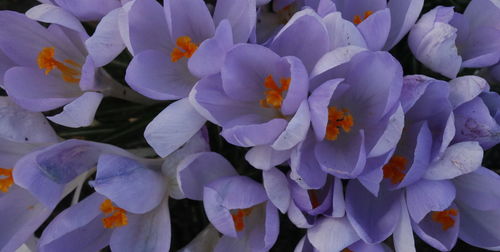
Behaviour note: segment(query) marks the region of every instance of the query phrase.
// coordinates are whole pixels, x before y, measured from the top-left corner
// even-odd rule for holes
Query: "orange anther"
[[[365,11],[364,14],[364,18],[363,18],[360,16],[359,15],[355,15],[353,19],[353,23],[357,25],[359,24],[365,20],[374,13],[372,12],[374,11]]]
[[[55,54],[55,47],[44,47],[40,52],[37,58],[37,62],[40,69],[45,69],[45,75],[49,74],[52,70],[56,68],[60,70],[63,80],[70,83],[78,83],[80,80],[79,76],[81,75],[80,68],[81,70],[81,65],[72,60],[67,59],[62,62],[59,61],[54,58]],[[65,65],[65,63],[69,65]]]
[[[325,139],[335,141],[340,133],[340,127],[346,132],[350,132],[350,129],[354,126],[354,121],[352,116],[347,109],[339,110],[335,107],[328,107],[328,122],[326,130],[326,134]]]
[[[194,54],[198,47],[195,43],[194,44],[189,36],[181,36],[176,41],[176,45],[178,46],[174,48],[171,53],[171,60],[172,62],[176,62],[184,57],[189,58]]]
[[[316,193],[316,190],[309,190],[307,191],[309,196],[312,208],[313,209],[317,208],[320,204],[318,197]]]
[[[106,228],[113,228],[120,227],[124,226],[128,224],[128,219],[126,215],[126,211],[124,209],[114,206],[110,199],[106,199],[100,206],[100,210],[107,216],[102,219],[103,225]]]
[[[12,172],[12,169],[10,169],[0,168],[0,191],[4,192],[4,193],[8,192],[10,188],[14,183]]]
[[[392,184],[398,184],[404,179],[405,175],[404,171],[406,170],[406,166],[408,162],[408,160],[401,156],[394,155],[391,159],[390,159],[388,163],[384,165],[383,170],[383,174],[384,178],[390,179]]]
[[[272,77],[272,75],[268,75],[264,80],[264,86],[266,89],[265,93],[265,98],[260,101],[260,105],[263,107],[268,108],[272,107],[277,109],[281,108],[283,100],[283,92],[288,90],[289,86],[290,86],[291,78],[281,78],[280,81],[281,87],[279,87]]]
[[[231,213],[232,217],[235,227],[236,231],[242,231],[244,228],[244,217],[248,216],[251,214],[252,210],[252,208],[248,208],[246,209],[239,209],[237,210],[233,213]]]
[[[434,211],[431,216],[432,220],[441,224],[442,225],[442,229],[445,231],[454,226],[455,222],[454,218],[451,216],[457,216],[459,212],[455,209],[448,209],[450,210],[438,211]]]

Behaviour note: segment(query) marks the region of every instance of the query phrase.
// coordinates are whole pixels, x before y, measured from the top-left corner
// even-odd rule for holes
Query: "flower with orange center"
[[[264,92],[265,98],[260,101],[260,106],[267,108],[274,107],[272,108],[280,109],[283,101],[283,92],[288,90],[292,78],[280,78],[281,87],[277,85],[272,76],[273,75],[268,75],[264,80],[264,84],[266,91]]]
[[[374,13],[372,12],[374,11],[365,11],[364,13],[364,17],[362,18],[361,16],[357,15],[355,15],[353,19],[353,23],[357,25],[361,23],[365,20]]]
[[[335,107],[328,107],[328,123],[326,129],[326,134],[325,138],[332,141],[337,139],[337,138],[340,133],[340,129],[341,127],[347,134],[353,126],[354,122],[352,115],[350,115],[348,109],[339,110]]]
[[[128,219],[126,215],[126,211],[124,209],[114,206],[110,199],[106,199],[100,206],[100,208],[101,212],[105,214],[106,217],[102,219],[103,225],[106,228],[113,228],[120,227],[124,226],[128,224]]]
[[[37,62],[40,69],[44,69],[46,75],[50,73],[53,69],[58,69],[61,73],[63,80],[70,83],[79,83],[80,79],[81,71],[81,65],[70,59],[66,59],[62,62],[57,60],[54,58],[55,54],[55,47],[44,47],[39,53],[37,58]]]
[[[171,53],[171,60],[172,62],[176,62],[184,57],[186,58],[190,58],[198,48],[198,47],[199,46],[192,42],[192,39],[188,36],[180,36],[176,41],[176,45],[178,46],[174,48]]]
[[[399,184],[404,178],[406,174],[403,172],[406,170],[406,166],[408,162],[408,160],[401,156],[394,155],[391,159],[390,159],[388,163],[384,165],[383,170],[383,177],[389,179],[390,179],[391,183],[394,184]]]
[[[0,168],[0,191],[4,192],[4,193],[8,192],[10,188],[14,183],[14,182],[12,174],[12,169],[10,169]]]
[[[245,226],[244,219],[245,217],[250,215],[252,211],[252,208],[248,208],[246,209],[239,209],[232,213],[231,214],[235,227],[236,231],[240,232],[241,231],[243,230]]]
[[[454,218],[451,216],[457,216],[459,212],[455,209],[448,209],[450,210],[438,211],[432,212],[431,216],[432,220],[441,224],[442,225],[442,229],[445,231],[454,226],[455,222]]]

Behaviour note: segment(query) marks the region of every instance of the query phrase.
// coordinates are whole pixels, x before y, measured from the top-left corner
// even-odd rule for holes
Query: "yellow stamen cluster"
[[[63,80],[70,83],[79,83],[81,74],[80,69],[81,69],[81,65],[72,60],[67,59],[62,62],[59,61],[54,58],[55,54],[55,47],[44,47],[40,52],[37,59],[37,62],[40,69],[45,69],[45,75],[49,74],[53,69],[57,69],[61,72]]]
[[[191,38],[188,36],[180,36],[176,41],[176,45],[178,46],[174,48],[171,53],[171,60],[172,62],[176,62],[184,57],[189,58],[191,57],[198,48],[198,47],[199,46],[192,42]]]
[[[4,192],[4,193],[8,192],[10,188],[14,183],[12,172],[12,169],[10,169],[0,168],[0,191]]]
[[[355,15],[353,19],[353,23],[357,25],[361,23],[366,19],[373,14],[373,11],[365,11],[364,14],[364,18],[363,18],[360,16],[359,15]]]
[[[268,75],[264,80],[264,84],[266,91],[264,92],[265,98],[260,101],[260,106],[267,108],[274,107],[272,108],[280,109],[283,101],[283,92],[288,90],[291,82],[291,78],[280,78],[281,87],[279,87],[272,77],[272,75]]]
[[[325,138],[332,141],[337,139],[337,138],[340,133],[340,127],[346,132],[350,132],[350,129],[354,126],[354,121],[352,116],[347,109],[339,110],[335,107],[328,107],[328,123],[326,129],[326,134]]]
[[[432,220],[441,224],[442,225],[442,229],[445,231],[454,226],[455,222],[454,218],[451,216],[457,216],[459,212],[455,209],[448,209],[450,210],[432,212],[431,216]]]
[[[236,231],[242,231],[244,228],[244,217],[248,216],[251,214],[252,210],[252,208],[248,208],[246,209],[239,209],[233,213],[231,214],[235,227]]]
[[[108,215],[106,217],[102,219],[103,225],[106,228],[113,228],[120,227],[124,226],[128,224],[128,220],[126,215],[126,211],[124,209],[114,206],[110,199],[106,199],[100,206],[100,210],[106,215]]]
[[[389,161],[383,168],[383,174],[384,178],[390,179],[391,183],[394,184],[399,184],[404,178],[406,174],[403,172],[406,170],[406,166],[408,162],[404,157],[395,155]]]

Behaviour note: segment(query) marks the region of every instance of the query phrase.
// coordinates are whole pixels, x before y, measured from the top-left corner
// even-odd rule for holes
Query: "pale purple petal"
[[[456,108],[462,104],[466,102],[470,101],[476,97],[481,93],[485,91],[489,91],[489,86],[487,82],[482,78],[478,76],[462,76],[449,81],[450,92],[449,99],[454,108]]]
[[[117,8],[109,13],[101,20],[97,26],[95,31],[91,37],[85,41],[86,47],[90,55],[95,63],[96,67],[100,67],[105,65],[109,63],[121,53],[125,49],[125,45],[122,39],[121,34],[119,27],[120,12],[123,12],[122,8]]]
[[[401,193],[396,191],[385,191],[380,193],[378,197],[375,197],[368,191],[356,180],[349,181],[346,191],[346,206],[347,216],[357,234],[367,243],[377,243],[382,241],[389,237],[392,234],[396,227],[401,213],[401,204],[400,197],[402,197]]]
[[[89,126],[94,121],[94,117],[98,107],[103,97],[102,93],[90,92],[85,92],[85,93],[70,103],[64,106],[62,112],[54,116],[46,117],[56,123],[64,126],[73,128],[84,127]]]
[[[76,205],[65,210],[58,215],[45,229],[39,241],[39,252],[66,251],[73,251],[77,252],[92,251],[97,251],[108,245],[112,229],[108,229],[104,228],[101,218],[103,215],[99,208],[100,204],[106,199],[101,195],[95,192]]]
[[[287,211],[291,200],[291,196],[287,178],[281,171],[276,168],[272,168],[267,171],[263,171],[263,184],[270,201],[283,213]]]
[[[418,182],[406,188],[406,196],[409,213],[414,221],[418,223],[431,211],[443,211],[449,207],[455,198],[455,188],[452,182],[448,180],[436,181],[422,179]]]
[[[483,155],[483,150],[477,142],[460,142],[448,147],[441,157],[430,165],[424,176],[424,178],[431,180],[435,180],[450,179],[473,171],[477,169],[481,166]]]
[[[169,211],[167,199],[164,199],[161,204],[150,212],[141,215],[131,214],[127,214],[128,224],[122,227],[116,228],[111,237],[110,244],[110,248],[114,251],[132,252],[139,251],[150,251],[155,252],[168,251],[170,247],[170,242],[171,232]]]
[[[361,23],[357,27],[363,36],[367,44],[368,49],[375,51],[381,50],[387,40],[391,26],[391,17],[390,10],[386,8],[386,9],[376,12],[371,15]]]
[[[26,16],[32,19],[42,22],[53,24],[57,24],[66,27],[75,31],[80,32],[86,34],[85,29],[77,18],[70,13],[64,9],[54,5],[50,4],[40,4],[30,9],[26,12]]]
[[[251,148],[245,155],[245,159],[254,167],[258,169],[264,170],[268,170],[275,166],[279,165],[286,161],[290,158],[291,152],[292,150],[277,151],[267,145],[262,145],[260,146],[256,146]]]
[[[195,200],[203,200],[203,188],[211,182],[217,179],[224,177],[236,176],[238,174],[232,165],[220,154],[213,152],[202,152],[188,156],[180,162],[177,168],[177,180],[182,191],[187,198]]]
[[[391,12],[391,27],[388,38],[384,47],[384,50],[389,50],[401,40],[408,32],[417,20],[423,7],[424,1],[422,0],[389,0],[388,7]]]
[[[165,157],[180,147],[199,131],[206,121],[193,107],[187,98],[185,98],[171,104],[149,123],[144,133],[146,140],[155,150],[158,155]]]
[[[314,227],[308,229],[307,236],[309,240],[314,247],[320,251],[340,251],[360,239],[346,217],[340,218],[335,218],[325,217],[320,219]]]
[[[247,42],[253,29],[255,28],[256,22],[256,5],[255,0],[221,0],[216,3],[213,20],[218,27],[224,19],[228,20],[231,26],[232,30],[232,36],[235,43],[243,43]]]
[[[165,191],[166,187],[163,176],[159,173],[152,170],[140,162],[130,158],[117,155],[103,154],[99,157],[95,180],[89,182],[97,192],[105,196],[114,202],[119,207],[124,209],[128,212],[138,214],[142,214],[147,212],[158,206],[165,197]]]

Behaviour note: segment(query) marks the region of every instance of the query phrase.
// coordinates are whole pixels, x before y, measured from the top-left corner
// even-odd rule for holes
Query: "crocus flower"
[[[30,192],[15,184],[16,182],[13,176],[13,169],[17,161],[23,156],[47,145],[53,144],[59,141],[59,139],[42,114],[34,112],[27,111],[21,108],[13,102],[7,97],[0,97],[0,138],[2,142],[0,146],[0,208],[2,212],[0,220],[2,224],[0,231],[0,251],[14,251],[29,239],[35,231],[49,216],[53,208],[46,206],[37,200]]]
[[[361,0],[348,1],[342,0],[334,0],[338,13],[332,13],[324,18],[326,24],[329,28],[332,37],[336,37],[337,42],[343,41],[343,46],[351,45],[355,45],[364,47],[374,51],[381,50],[389,50],[403,38],[413,25],[417,19],[423,6],[423,0],[403,0],[405,1],[392,0],[388,2],[384,0],[371,1]]]
[[[489,92],[489,84],[483,79],[476,76],[463,76],[450,81],[451,92],[450,99],[454,107],[456,134],[453,140],[454,142],[469,141],[478,141],[484,149],[488,149],[500,142],[500,117],[498,114],[498,107],[500,104],[500,98],[498,94],[494,92]]]
[[[179,165],[177,176],[180,187],[188,199],[203,200],[205,211],[212,225],[223,234],[215,246],[214,251],[226,251],[230,250],[249,251],[266,251],[270,249],[277,239],[279,228],[279,220],[277,210],[266,194],[264,186],[245,176],[238,176],[237,172],[227,160],[219,154],[212,152],[203,152],[186,157]]]
[[[186,98],[191,89],[199,78],[219,72],[227,51],[235,43],[246,42],[255,24],[255,1],[250,0],[230,1],[218,1],[213,18],[202,0],[193,0],[185,1],[177,0],[165,2],[164,9],[154,0],[135,1],[128,15],[131,47],[134,57],[127,70],[126,79],[130,86],[145,96],[159,100],[172,100],[183,99],[169,106],[151,122],[145,132],[145,136],[148,142],[160,156],[165,156],[172,152],[183,144],[202,127],[206,120],[196,112]],[[150,39],[153,35],[157,39]]]
[[[210,76],[199,81],[190,95],[190,99],[196,106],[197,111],[211,121],[223,127],[221,134],[230,144],[247,147],[267,145],[277,150],[285,150],[290,149],[303,140],[309,127],[309,111],[306,99],[308,88],[308,77],[306,69],[299,59],[292,56],[280,57],[270,50],[264,47],[256,45],[242,44],[234,47],[228,53],[220,74]]]
[[[312,82],[321,83],[319,87],[315,88],[308,100],[311,108],[311,120],[317,143],[312,143],[314,147],[314,155],[323,171],[340,178],[355,178],[363,172],[368,158],[381,156],[394,148],[401,133],[400,129],[388,127],[401,120],[402,114],[397,112],[398,118],[390,118],[398,111],[402,82],[402,69],[398,62],[389,54],[385,52],[374,52],[364,51],[356,54],[347,63],[341,64],[330,69],[327,67],[313,78]]]
[[[455,188],[450,180],[463,174],[469,173],[479,168],[484,152],[477,142],[459,142],[449,146],[455,132],[451,101],[447,99],[450,93],[448,83],[423,76],[405,76],[401,99],[402,107],[405,113],[405,124],[400,142],[379,171],[382,180],[379,194],[372,194],[363,186],[361,181],[351,180],[346,189],[346,205],[347,217],[362,240],[368,243],[378,243],[393,234],[395,246],[407,251],[414,250],[413,245],[412,229],[421,238],[435,248],[442,250],[449,250],[454,246],[458,233],[458,225],[454,223],[459,217],[459,213],[453,203],[455,196]],[[372,208],[370,212],[363,211],[368,207]]]
[[[452,7],[448,7],[438,6],[424,15],[411,30],[409,38],[409,46],[416,58],[429,68],[449,78],[455,78],[461,67],[470,67],[474,68],[491,66],[497,63],[500,59],[500,29],[498,25],[498,20],[500,17],[500,7],[497,2],[489,0],[473,0],[468,5],[463,15],[454,12]]]
[[[164,159],[142,159],[115,147],[104,145],[94,145],[95,150],[84,159],[89,163],[97,164],[96,178],[90,183],[96,191],[79,203],[67,209],[57,216],[45,230],[40,240],[39,251],[58,251],[75,250],[80,251],[97,250],[109,244],[114,251],[135,251],[147,248],[153,251],[164,251],[169,249],[170,243],[170,218],[168,210],[168,200],[170,196],[177,198],[183,198],[177,183],[168,183],[176,180],[175,176],[177,167],[183,158],[196,152],[206,150],[208,144],[201,133],[194,136],[185,146]],[[59,167],[54,167],[52,173],[68,173],[67,168]],[[87,145],[93,144],[88,141]],[[79,169],[85,168],[81,165]]]
[[[33,111],[47,111],[64,106],[63,111],[59,114],[48,118],[59,124],[71,127],[87,126],[92,122],[96,110],[104,95],[115,95],[123,98],[127,97],[134,98],[134,93],[115,82],[102,70],[96,68],[92,60],[88,55],[82,41],[87,35],[79,31],[72,30],[58,25],[52,25],[47,29],[36,22],[19,13],[3,10],[0,14],[0,24],[4,27],[0,32],[0,48],[13,64],[4,74],[3,84],[9,96],[23,108]]]

